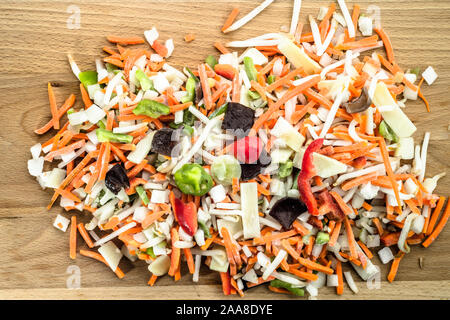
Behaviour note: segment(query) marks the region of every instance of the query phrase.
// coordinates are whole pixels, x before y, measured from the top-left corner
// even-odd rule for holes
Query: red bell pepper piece
[[[185,204],[179,199],[172,195],[171,197],[172,208],[177,222],[188,235],[194,236],[196,232],[198,227],[197,214],[197,208],[194,202],[190,202]]]
[[[236,141],[233,145],[232,148],[234,156],[241,162],[249,164],[257,162],[260,156],[263,149],[263,143],[258,137],[254,136],[246,136],[246,137]]]
[[[236,71],[235,70],[231,65],[225,64],[216,64],[214,67],[214,71],[219,75],[229,80],[233,80]]]
[[[322,147],[324,139],[317,139],[311,143],[305,151],[302,163],[302,167],[297,181],[298,185],[298,189],[300,193],[300,197],[307,207],[310,214],[317,217],[319,213],[316,200],[312,192],[311,187],[309,180],[315,176],[315,171],[313,161],[313,153],[317,151]]]
[[[319,193],[318,198],[321,204],[320,208],[322,212],[323,207],[327,209],[323,211],[327,213],[327,217],[331,220],[335,220],[340,221],[344,219],[345,215],[340,208],[335,202],[334,198],[330,195],[329,191],[326,189]]]

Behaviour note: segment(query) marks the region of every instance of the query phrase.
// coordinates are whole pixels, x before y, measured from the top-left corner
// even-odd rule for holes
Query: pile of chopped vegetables
[[[177,282],[181,277],[181,265],[186,264],[194,282],[199,282],[199,271],[202,264],[219,273],[225,295],[236,294],[243,296],[246,290],[267,282],[271,291],[315,298],[322,286],[336,287],[337,294],[343,294],[345,279],[352,291],[359,291],[351,272],[343,272],[342,263],[349,263],[363,280],[371,279],[381,271],[371,262],[376,249],[383,264],[391,263],[388,281],[394,281],[401,260],[413,245],[429,246],[439,235],[450,216],[450,205],[441,213],[446,199],[433,193],[439,180],[445,173],[425,179],[430,134],[426,133],[422,144],[416,144],[412,136],[416,128],[403,111],[406,101],[421,98],[428,104],[422,93],[423,79],[430,85],[438,78],[431,66],[421,74],[417,69],[405,71],[397,64],[389,37],[370,15],[361,13],[357,4],[350,15],[344,0],[338,0],[339,13],[334,2],[329,8],[320,8],[317,19],[309,15],[311,32],[304,32],[299,20],[301,1],[295,0],[290,33],[269,33],[250,39],[214,45],[221,53],[219,57],[209,56],[197,68],[177,70],[166,61],[175,49],[172,39],[162,42],[156,28],[144,32],[145,37],[107,37],[108,41],[116,46],[102,48],[109,56],[96,60],[96,71],[80,71],[71,55],[68,62],[79,81],[83,107],[75,109],[75,94],[71,96],[58,108],[52,86],[47,84],[52,119],[35,133],[41,135],[53,129],[57,133],[46,142],[32,146],[28,169],[42,187],[55,190],[48,209],[57,201],[67,211],[88,211],[93,215],[89,223],[77,223],[76,214],[70,220],[58,214],[53,226],[65,232],[70,225],[70,257],[75,260],[77,253],[101,261],[121,278],[126,276],[118,266],[123,256],[133,261],[146,260],[150,274],[149,286],[168,273]],[[241,19],[235,22],[240,10],[234,8],[221,31],[226,33],[239,29],[274,1],[267,0]],[[57,165],[50,171],[43,170],[46,160]],[[89,249],[79,249],[78,233]],[[241,55],[228,48],[247,48]],[[187,42],[194,41],[195,34],[185,36]]]

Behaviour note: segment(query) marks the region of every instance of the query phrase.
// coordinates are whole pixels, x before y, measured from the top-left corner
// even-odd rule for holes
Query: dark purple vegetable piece
[[[199,81],[196,85],[195,92],[195,105],[198,105],[201,100],[203,99],[203,94],[202,87]]]
[[[360,96],[352,101],[344,103],[343,105],[344,105],[348,113],[352,114],[357,113],[363,112],[368,109],[371,105],[372,103],[370,99],[367,94],[366,90],[364,89],[363,89]]]
[[[262,173],[263,169],[270,165],[271,161],[271,158],[269,154],[263,149],[259,158],[257,162],[255,163],[249,164],[241,163],[241,180],[246,181],[253,179]]]
[[[115,194],[116,194],[123,188],[129,188],[130,184],[129,179],[126,172],[124,168],[121,164],[117,164],[109,170],[106,174],[105,180],[105,184],[108,189]]]
[[[233,102],[229,102],[222,125],[222,129],[227,130],[234,130],[230,133],[240,138],[247,136],[254,123],[255,111],[250,108],[243,105],[239,103]]]
[[[296,198],[285,197],[277,201],[272,208],[268,214],[275,219],[282,225],[284,229],[290,229],[292,224],[298,216],[307,210],[306,206],[300,199]]]
[[[167,128],[162,128],[155,133],[152,141],[151,152],[158,153],[167,156],[172,156],[172,151],[176,144],[179,138],[180,131]]]

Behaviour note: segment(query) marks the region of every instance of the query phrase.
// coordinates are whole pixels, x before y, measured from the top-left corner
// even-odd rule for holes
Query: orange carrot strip
[[[358,243],[358,244],[364,252],[369,259],[372,259],[373,258],[373,254],[372,253],[363,242],[359,240],[357,243]]]
[[[387,278],[389,282],[393,282],[397,273],[399,265],[399,264],[401,260],[405,254],[404,252],[400,251],[394,259],[391,265],[391,267],[388,275]]]
[[[394,63],[395,61],[395,59],[392,45],[390,40],[388,36],[382,28],[374,28],[374,30],[380,37],[384,44],[387,56],[389,62]]]
[[[299,277],[304,279],[313,281],[317,280],[318,277],[317,274],[310,273],[299,270],[292,267],[290,267],[288,271],[288,272],[293,274]]]
[[[221,30],[223,32],[232,25],[238,15],[240,11],[236,6],[235,8],[233,8],[226,20]]]
[[[46,155],[44,159],[47,161],[52,161],[54,157],[59,155],[63,155],[70,152],[75,150],[84,146],[86,142],[84,140],[80,140],[70,145],[54,151],[50,152]]]
[[[73,105],[75,101],[76,97],[75,95],[71,94],[67,100],[64,103],[57,111],[56,119],[60,119]],[[40,128],[33,131],[37,134],[43,134],[45,133],[53,127],[53,117],[47,124]]]
[[[441,211],[444,205],[445,201],[445,197],[443,197],[441,196],[432,214],[428,225],[425,233],[426,235],[430,235],[432,232],[437,221]]]
[[[349,219],[345,216],[344,218],[344,222],[347,236],[347,238],[351,254],[352,259],[356,260],[357,258],[358,260],[358,255],[357,250],[356,243],[351,226]]]
[[[187,102],[187,103],[175,105],[170,106],[170,112],[173,113],[189,108],[192,104],[192,102]]]
[[[48,84],[48,96],[50,104],[50,108],[52,116],[53,124],[53,128],[58,130],[60,127],[59,120],[57,117],[58,112],[56,103],[56,99],[54,94],[53,89],[50,82]]]
[[[149,282],[148,280],[148,285],[153,286],[156,281],[158,277],[156,275],[152,275],[150,278]]]
[[[373,172],[368,174],[367,174],[353,179],[342,184],[341,186],[342,190],[347,191],[353,188],[362,184],[367,183],[377,178],[378,174],[377,172]]]
[[[192,275],[195,271],[195,266],[193,257],[191,252],[189,248],[184,248],[183,250],[185,255],[189,270],[189,271]]]
[[[77,222],[76,216],[72,216],[71,218],[70,237],[69,243],[70,245],[70,258],[72,259],[76,259],[76,249],[77,227],[76,220]]]
[[[84,104],[86,110],[87,109],[93,104],[91,100],[90,99],[89,95],[85,88],[85,87],[81,82],[80,85],[80,89],[82,97],[82,100]]]
[[[168,273],[170,276],[174,276],[176,271],[179,269],[180,261],[180,249],[173,246],[172,245],[171,261],[170,268]],[[171,231],[171,238],[172,244],[179,240],[179,236],[178,232],[176,228],[172,228]]]
[[[204,101],[206,109],[209,110],[213,107],[211,91],[208,81],[208,77],[206,73],[205,65],[201,64],[198,68],[199,75],[203,93],[204,95]]]
[[[436,227],[422,244],[425,247],[427,247],[436,239],[443,229],[450,215],[450,201],[448,201],[446,208],[440,220],[436,226]]]
[[[270,85],[265,87],[265,90],[270,93],[271,92],[277,88],[284,85],[288,84],[290,80],[291,80],[296,76],[304,72],[304,69],[301,67],[290,72],[286,75],[278,80],[274,82]]]
[[[286,239],[285,239],[281,241],[282,247],[296,260],[301,264],[307,268],[313,270],[319,271],[328,274],[333,274],[334,271],[330,268],[311,261],[307,259],[300,257],[300,256],[296,250],[292,247]]]
[[[144,168],[147,164],[148,160],[144,159],[142,162],[135,166],[134,167],[134,168],[127,173],[128,178],[132,178],[139,174]]]
[[[338,260],[336,266],[336,273],[338,277],[338,286],[336,287],[336,291],[338,295],[342,295],[343,293],[343,279],[342,266],[342,262]]]
[[[230,53],[230,52],[221,42],[217,41],[215,42],[214,43],[214,47],[223,54],[225,54]]]
[[[141,44],[145,43],[145,40],[141,37],[137,36],[133,37],[123,37],[111,36],[107,36],[107,40],[112,43],[124,45],[130,45]]]
[[[342,211],[347,215],[352,214],[353,212],[353,210],[347,205],[339,194],[334,191],[331,191],[330,193],[333,197],[339,206]]]
[[[77,226],[79,232],[82,237],[85,241],[89,248],[93,248],[94,246],[94,244],[85,228],[84,224],[83,223],[79,223]]]

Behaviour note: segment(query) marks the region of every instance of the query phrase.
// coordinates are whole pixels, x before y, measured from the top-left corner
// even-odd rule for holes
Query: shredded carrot
[[[190,42],[194,41],[195,39],[195,35],[191,33],[187,34],[184,38],[185,41],[189,43]]]
[[[170,268],[168,273],[170,276],[174,276],[176,271],[179,269],[180,259],[180,249],[175,247],[176,246],[172,246],[172,252],[170,256],[171,258]],[[176,228],[172,228],[171,231],[171,238],[172,244],[173,244],[180,239],[179,238],[178,232]]]
[[[238,15],[240,11],[236,6],[235,8],[233,8],[226,20],[221,30],[223,32],[231,26],[235,20]]]
[[[401,260],[405,254],[404,252],[400,251],[394,259],[391,265],[391,267],[388,275],[387,278],[389,282],[393,282],[397,273],[399,265]]]
[[[425,233],[426,235],[430,235],[432,232],[435,226],[437,221],[445,202],[445,197],[443,197],[441,196],[432,214],[428,225]]]
[[[353,210],[347,205],[339,194],[334,191],[331,191],[330,193],[336,201],[342,211],[347,215],[349,215],[353,213]]]
[[[109,267],[109,265],[102,255],[96,252],[91,251],[87,250],[80,250],[80,254],[84,256],[92,258],[102,262]],[[121,269],[118,266],[115,271],[114,271],[118,277],[120,279],[121,279],[125,276]]]
[[[70,235],[70,242],[69,240],[70,246],[70,258],[72,259],[76,259],[76,251],[77,241],[76,243],[77,237],[77,226],[76,222],[77,222],[76,216],[72,216],[71,218]]]
[[[341,188],[343,189],[341,190],[347,191],[362,184],[364,184],[372,181],[376,179],[378,175],[378,173],[377,172],[373,172],[368,174],[367,174],[353,179],[342,184]]]
[[[374,28],[374,30],[380,37],[383,42],[384,46],[386,51],[387,57],[390,63],[394,63],[395,61],[395,59],[392,45],[390,40],[388,36],[382,28]]]
[[[342,266],[342,262],[338,260],[336,266],[336,272],[338,279],[338,286],[336,287],[336,291],[338,295],[342,295],[344,287],[343,286],[343,279]]]
[[[145,43],[145,40],[141,37],[135,36],[137,37],[122,37],[112,36],[108,36],[107,39],[109,42],[117,44],[126,45],[130,45],[141,44]]]
[[[438,236],[440,234],[444,227],[447,222],[450,215],[450,201],[448,201],[446,208],[440,220],[436,226],[436,227],[422,244],[424,247],[428,247]]]

